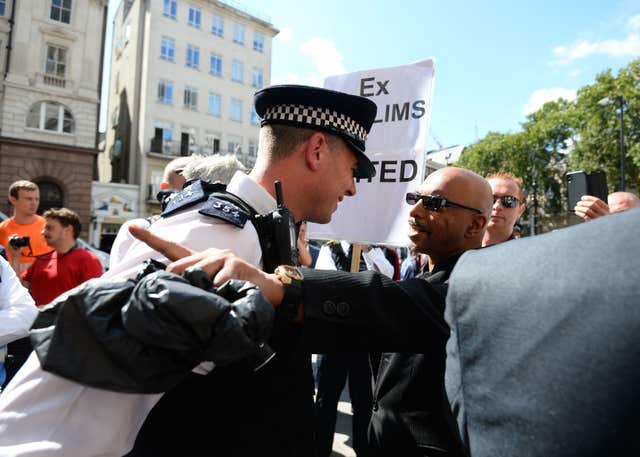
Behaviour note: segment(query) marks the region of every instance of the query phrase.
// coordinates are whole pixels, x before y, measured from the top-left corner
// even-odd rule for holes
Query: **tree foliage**
[[[595,83],[578,90],[576,99],[572,101],[561,99],[547,103],[537,111],[527,116],[520,132],[508,133],[489,132],[486,136],[466,149],[457,165],[473,170],[482,175],[498,171],[508,171],[523,179],[525,188],[531,191],[535,175],[537,187],[538,216],[567,215],[565,175],[567,171],[604,169],[607,175],[610,192],[620,190],[620,125],[618,104],[597,103],[607,97],[622,96],[625,103],[624,111],[625,143],[625,177],[628,190],[637,190],[640,186],[639,176],[640,164],[640,59],[633,61],[614,77],[609,69],[597,75]]]

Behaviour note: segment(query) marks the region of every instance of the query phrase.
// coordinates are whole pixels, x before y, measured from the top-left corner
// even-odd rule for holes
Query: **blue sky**
[[[280,33],[273,41],[272,68],[272,83],[295,83],[321,85],[327,75],[406,64],[434,56],[436,76],[428,149],[459,144],[468,144],[486,135],[487,131],[518,132],[527,112],[533,111],[546,101],[559,97],[572,98],[578,88],[593,83],[596,74],[609,68],[615,73],[640,55],[640,5],[637,0],[604,0],[515,2],[511,1],[474,2],[446,1],[324,0],[320,1],[280,0],[243,1],[230,4],[267,16]],[[110,0],[108,25],[110,29],[115,9],[121,0]],[[106,102],[104,98],[100,130],[104,130]],[[108,72],[109,44],[105,58]],[[111,32],[107,30],[107,42],[111,43]]]

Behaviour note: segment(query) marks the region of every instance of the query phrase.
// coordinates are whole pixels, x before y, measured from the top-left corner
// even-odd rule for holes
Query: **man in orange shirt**
[[[9,246],[9,238],[15,235],[19,237],[29,237],[29,245],[20,249],[20,271],[24,271],[34,261],[36,256],[49,252],[51,248],[47,245],[41,233],[45,224],[45,219],[36,214],[40,202],[39,188],[35,183],[24,180],[15,181],[10,187],[8,199],[14,209],[14,216],[0,223],[0,242],[7,252],[9,262],[12,258]]]

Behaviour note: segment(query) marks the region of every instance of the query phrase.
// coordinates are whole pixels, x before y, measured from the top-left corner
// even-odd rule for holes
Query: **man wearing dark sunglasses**
[[[513,234],[514,226],[525,210],[524,197],[524,193],[522,187],[522,179],[516,177],[512,174],[507,172],[498,172],[487,176],[486,178],[492,188],[493,198],[493,205],[489,222],[483,241],[483,246],[488,246],[504,242],[514,238]]]
[[[443,315],[449,276],[459,257],[468,250],[480,248],[491,210],[491,188],[485,179],[470,171],[461,168],[447,167],[432,173],[416,192],[409,193],[406,198],[410,204],[409,237],[418,251],[429,255],[429,270],[417,278],[401,281],[394,281],[375,272],[354,273],[296,268],[292,274],[281,271],[292,267],[279,266],[275,274],[267,274],[230,253],[211,250],[186,257],[168,267],[170,271],[178,272],[196,263],[214,278],[214,285],[232,278],[242,278],[258,284],[265,297],[274,305],[288,310],[302,324],[301,343],[308,351],[317,353],[343,351],[383,351],[374,389],[372,415],[369,426],[369,445],[374,456],[462,456],[444,406],[445,345],[449,334]],[[155,239],[147,234],[135,232],[170,259],[177,259],[183,255],[172,254],[170,242]]]

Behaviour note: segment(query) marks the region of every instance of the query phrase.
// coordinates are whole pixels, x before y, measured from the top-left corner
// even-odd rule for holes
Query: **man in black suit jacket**
[[[623,456],[640,455],[638,428],[640,420],[640,284],[640,208],[550,233],[469,253],[460,259],[452,275],[445,316],[451,328],[451,337],[447,346],[446,390],[463,439],[473,457],[524,456]]]
[[[448,332],[443,316],[448,277],[457,259],[463,252],[480,247],[492,205],[492,191],[486,180],[470,171],[452,167],[441,169],[428,176],[417,193],[408,194],[407,201],[413,204],[410,214],[409,236],[418,250],[429,255],[429,271],[422,278],[396,282],[374,272],[352,273],[337,271],[304,270],[302,294],[292,299],[284,294],[294,293],[299,284],[291,283],[288,289],[282,284],[293,278],[267,274],[236,258],[217,255],[198,264],[215,276],[214,283],[219,284],[230,277],[244,278],[256,282],[272,304],[297,305],[304,302],[304,324],[301,343],[311,352],[323,353],[334,351],[384,351],[374,392],[373,411],[369,429],[370,443],[375,456],[459,456],[457,438],[444,415],[444,388],[445,348]],[[189,260],[185,259],[168,268],[177,273],[186,266],[207,257],[209,253],[205,251]],[[164,251],[169,258],[175,257]]]

